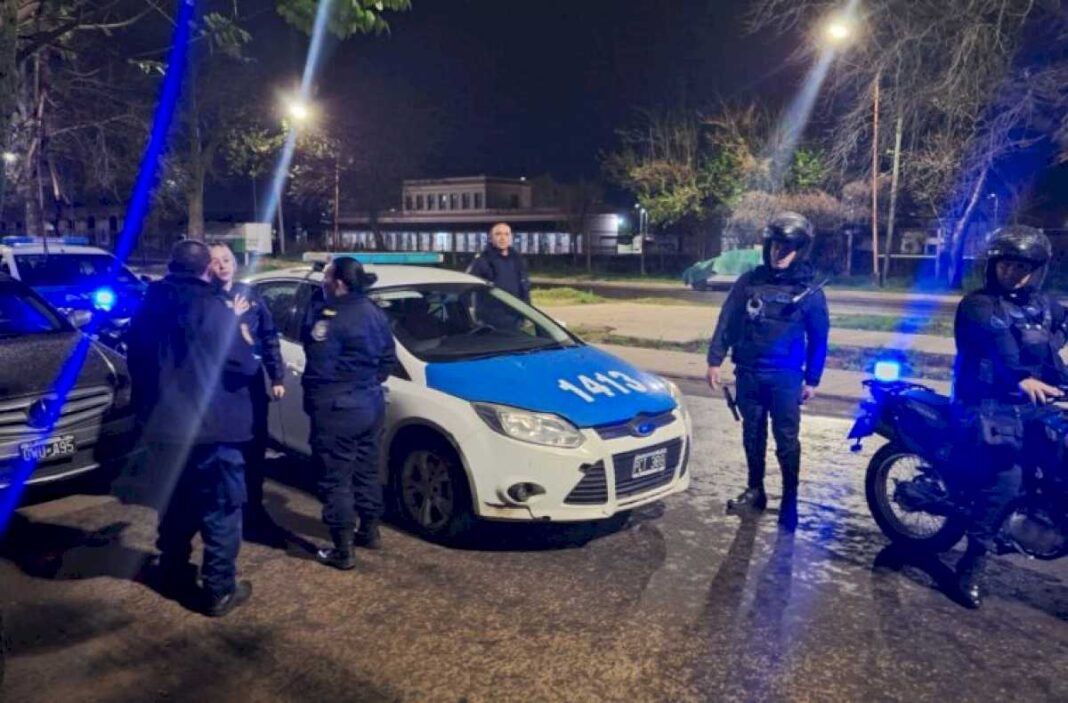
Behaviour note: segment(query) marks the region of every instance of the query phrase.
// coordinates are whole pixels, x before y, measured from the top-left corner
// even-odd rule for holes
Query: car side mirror
[[[69,322],[76,328],[82,328],[88,325],[92,319],[92,315],[91,311],[79,309],[71,312],[68,316]]]

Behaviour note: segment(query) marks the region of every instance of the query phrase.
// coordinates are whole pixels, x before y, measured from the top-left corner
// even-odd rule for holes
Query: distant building
[[[558,206],[533,206],[536,201],[533,185],[527,180],[478,176],[459,178],[405,180],[402,186],[401,209],[378,214],[377,224],[385,249],[400,251],[476,252],[487,246],[490,228],[497,222],[507,222],[513,229],[516,247],[525,254],[570,254],[573,250],[584,253],[584,242],[571,231],[578,217]],[[585,228],[590,234],[597,254],[617,254],[618,218],[614,213],[591,213],[585,217]],[[365,213],[341,215],[339,225],[342,246],[363,249],[375,249],[375,240],[370,216]]]
[[[67,205],[62,208],[58,221],[58,232],[55,227],[56,221],[54,211],[45,212],[45,226],[48,236],[79,235],[87,237],[94,246],[111,247],[124,227],[125,208],[117,205],[99,206]],[[24,235],[39,236],[44,233],[25,231],[24,221],[20,218],[5,218],[0,221],[0,235]],[[7,215],[13,214],[12,210],[6,210]]]

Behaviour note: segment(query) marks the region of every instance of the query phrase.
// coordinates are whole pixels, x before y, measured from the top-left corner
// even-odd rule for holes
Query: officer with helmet
[[[973,500],[967,550],[957,566],[959,595],[967,607],[981,607],[981,579],[987,559],[1009,503],[1019,492],[1021,480],[1019,457],[1028,436],[1028,408],[1064,395],[1058,387],[1068,383],[1068,375],[1057,351],[1065,345],[1068,314],[1063,306],[1040,290],[1053,252],[1050,241],[1039,229],[1015,224],[995,231],[987,244],[984,286],[962,298],[956,314],[954,331],[957,353],[954,371],[954,400],[977,412],[984,448],[974,467]]]
[[[805,217],[790,211],[776,215],[764,230],[763,265],[739,277],[723,305],[708,351],[708,381],[715,391],[721,386],[721,364],[730,352],[735,368],[737,403],[743,422],[743,442],[748,468],[748,488],[727,504],[731,513],[746,509],[763,510],[767,502],[764,486],[768,418],[769,414],[784,486],[778,522],[789,531],[797,525],[797,498],[801,453],[799,438],[800,405],[812,397],[821,379],[827,351],[829,316],[825,298],[819,286],[813,286],[814,270],[805,259],[813,238],[813,227]]]

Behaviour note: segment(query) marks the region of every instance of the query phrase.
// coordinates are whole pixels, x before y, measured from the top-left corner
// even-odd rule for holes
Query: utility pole
[[[895,217],[900,168],[900,155],[903,130],[903,116],[899,109],[895,125],[895,140],[891,184],[891,191],[887,227],[887,240],[885,244],[885,250],[880,285],[884,287],[889,276],[890,263],[893,239],[896,221]]]
[[[339,204],[340,182],[340,172],[339,157],[335,151],[334,188],[334,201],[333,224],[333,250],[338,252],[340,243],[339,232]]]
[[[873,85],[873,135],[871,189],[872,203],[872,261],[873,265],[872,272],[873,280],[876,285],[880,285],[879,272],[878,203],[879,148],[879,113],[881,68],[877,73]]]

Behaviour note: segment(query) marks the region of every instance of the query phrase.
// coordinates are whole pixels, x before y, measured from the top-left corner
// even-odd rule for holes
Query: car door
[[[284,387],[286,392],[282,400],[271,404],[268,427],[270,437],[289,450],[309,454],[308,435],[310,427],[308,419],[303,410],[301,379],[305,363],[304,351],[299,338],[303,311],[315,286],[298,279],[269,279],[256,282],[254,287],[271,313],[280,334],[280,346],[285,369]]]

